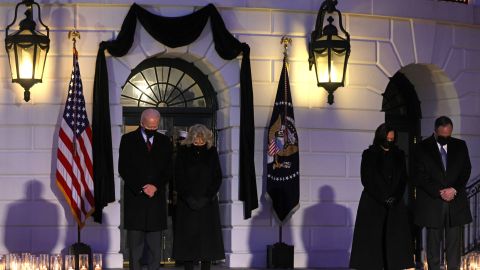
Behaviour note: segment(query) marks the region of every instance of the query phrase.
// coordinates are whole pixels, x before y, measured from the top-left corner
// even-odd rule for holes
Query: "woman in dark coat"
[[[373,144],[363,152],[361,166],[361,182],[364,187],[359,203],[354,232],[350,262],[350,268],[362,270],[396,270],[414,267],[413,248],[410,232],[406,206],[403,199],[407,177],[404,152],[394,145],[396,133],[393,129],[385,124],[381,124],[376,130]]]
[[[176,187],[178,195],[174,241],[174,258],[178,261],[183,261],[186,270],[191,270],[196,262],[201,261],[201,270],[209,270],[211,261],[221,260],[225,258],[220,219],[218,198],[217,194],[221,184],[222,177],[218,154],[216,149],[213,145],[213,136],[211,131],[204,126],[197,124],[190,128],[186,139],[182,142],[178,152],[175,165]]]

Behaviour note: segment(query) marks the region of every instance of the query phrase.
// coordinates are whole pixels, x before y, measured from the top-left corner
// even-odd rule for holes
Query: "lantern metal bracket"
[[[47,37],[49,37],[49,30],[48,26],[44,24],[41,18],[40,9],[40,7],[38,3],[37,3],[33,0],[23,0],[23,1],[17,4],[15,8],[14,18],[13,22],[6,27],[6,36],[8,36],[8,32],[11,26],[12,27],[16,22],[17,18],[17,14],[19,6],[24,5],[28,8],[25,12],[26,18],[22,21],[20,25],[24,25],[25,27],[29,26],[28,27],[23,29],[34,29],[36,25],[35,21],[33,21],[32,10],[33,6],[37,7],[38,14],[37,12],[38,19],[40,23],[45,29],[47,33]],[[33,22],[29,22],[25,20],[30,20]],[[29,27],[33,26],[33,28]]]

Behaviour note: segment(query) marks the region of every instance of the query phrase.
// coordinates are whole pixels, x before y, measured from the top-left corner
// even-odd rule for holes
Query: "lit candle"
[[[17,263],[18,262],[15,261],[11,262],[11,268],[10,266],[11,270],[17,270],[18,268]]]
[[[86,270],[88,269],[84,266],[86,265],[82,265],[80,269],[81,270]]]
[[[98,253],[94,253],[92,256],[94,268],[94,270],[102,270],[102,254]]]

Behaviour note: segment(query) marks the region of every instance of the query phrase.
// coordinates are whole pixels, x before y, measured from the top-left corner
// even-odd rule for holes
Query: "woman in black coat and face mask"
[[[225,257],[220,220],[219,205],[217,194],[221,186],[222,176],[218,154],[216,149],[213,145],[213,133],[203,125],[198,124],[190,127],[186,139],[181,142],[182,146],[178,150],[175,165],[175,178],[178,197],[176,208],[176,216],[174,242],[174,258],[178,261],[184,261],[185,270],[193,270],[196,262],[201,261],[201,270],[209,270],[211,262],[224,259]]]
[[[357,213],[350,260],[350,268],[362,270],[380,270],[384,269],[397,270],[414,267],[413,247],[410,234],[407,210],[403,197],[407,179],[405,153],[395,145],[396,133],[392,128],[385,124],[381,124],[376,130],[373,144],[363,152],[361,166],[361,181],[364,188],[361,195]]]

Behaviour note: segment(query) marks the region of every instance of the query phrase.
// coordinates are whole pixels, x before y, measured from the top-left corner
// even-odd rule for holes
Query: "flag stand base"
[[[294,265],[294,245],[288,245],[282,242],[278,242],[273,245],[267,245],[267,268],[273,268],[271,269],[280,268],[288,268],[293,269]]]
[[[79,267],[79,255],[82,254],[87,254],[88,256],[88,269],[92,269],[93,264],[92,257],[92,251],[90,246],[80,241],[80,234],[81,230],[79,226],[77,226],[77,243],[74,244],[69,247],[69,255],[75,255],[75,270],[80,270]]]
[[[92,266],[93,266],[92,259],[92,252],[90,246],[84,243],[78,242],[70,246],[69,250],[69,254],[71,255],[75,255],[75,270],[79,270],[79,254],[86,254],[88,255],[88,259],[89,269],[93,269]]]

